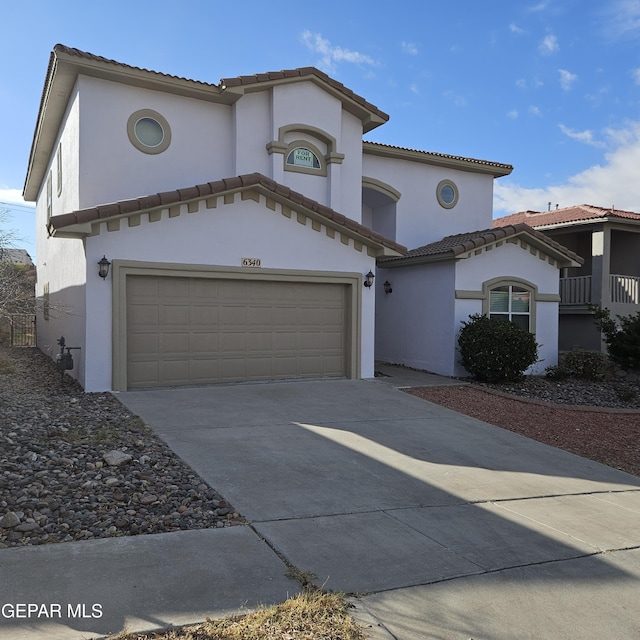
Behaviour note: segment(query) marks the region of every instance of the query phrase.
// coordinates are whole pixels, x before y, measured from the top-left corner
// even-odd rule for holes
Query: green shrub
[[[473,314],[467,322],[463,321],[458,341],[462,364],[469,374],[481,381],[494,382],[512,381],[520,379],[526,369],[537,361],[538,347],[532,334],[511,322],[500,319],[491,319],[485,315]]]
[[[604,335],[604,339],[611,359],[626,368],[638,370],[640,366],[640,311],[633,315],[625,316],[617,316],[618,323],[611,318],[609,309],[592,306],[590,310],[594,311],[596,326]]]
[[[545,378],[556,381],[560,381],[568,379],[571,375],[571,371],[567,368],[559,365],[548,366],[545,370]]]
[[[613,389],[617,397],[621,401],[626,402],[630,402],[636,399],[638,393],[633,388],[626,386],[617,384],[613,384]]]
[[[598,351],[578,349],[573,349],[566,355],[566,365],[576,377],[593,381],[602,379],[606,372],[608,365],[608,359],[606,355]]]

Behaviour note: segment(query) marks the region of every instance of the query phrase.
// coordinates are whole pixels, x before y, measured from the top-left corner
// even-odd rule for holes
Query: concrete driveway
[[[283,600],[300,589],[299,583],[287,576],[287,564],[309,574],[316,585],[354,595],[356,616],[370,624],[372,638],[478,640],[637,638],[640,619],[640,479],[508,432],[403,393],[394,386],[443,384],[451,381],[402,370],[374,381],[308,381],[130,392],[117,396],[141,417],[189,464],[251,522],[250,526],[106,539],[0,550],[0,640],[80,640],[128,629],[136,631],[221,617]],[[47,616],[48,608],[29,617],[12,616],[19,605],[58,603],[65,615]],[[92,605],[98,604],[100,616],[91,618]]]
[[[378,634],[388,631],[398,638],[628,638],[627,630],[640,628],[640,479],[415,398],[393,387],[394,380],[333,381],[235,385],[120,394],[120,399],[147,422],[186,461],[241,512],[270,546],[300,570],[314,575],[315,584],[348,593],[372,594],[357,601],[360,614],[371,614]]]

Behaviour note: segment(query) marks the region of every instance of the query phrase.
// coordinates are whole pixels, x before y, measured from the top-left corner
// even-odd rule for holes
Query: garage
[[[128,275],[126,279],[126,352],[127,387],[136,388],[298,378],[344,377],[349,374],[351,340],[350,331],[350,286],[344,282],[310,282],[300,278],[272,280],[213,277],[187,277],[140,275]]]

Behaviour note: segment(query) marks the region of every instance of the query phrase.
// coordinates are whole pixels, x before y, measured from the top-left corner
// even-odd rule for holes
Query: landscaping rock
[[[0,520],[0,528],[5,529],[9,529],[17,526],[20,524],[20,520],[14,512],[10,511],[4,515]]]
[[[62,379],[52,360],[36,349],[13,349],[0,347],[0,360],[8,360],[15,371],[0,374],[0,514],[0,548],[127,535],[134,535],[228,526],[245,522],[235,513],[220,514],[216,508],[230,506],[140,420],[108,393],[84,393],[77,383],[66,374]]]
[[[121,451],[113,450],[106,453],[102,456],[105,461],[108,465],[113,466],[118,466],[122,464],[130,462],[132,460],[132,456]]]

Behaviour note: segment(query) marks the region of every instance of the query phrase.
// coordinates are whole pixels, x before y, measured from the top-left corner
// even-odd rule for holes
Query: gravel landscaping
[[[640,385],[610,380],[595,383],[572,379],[555,382],[545,378],[529,377],[520,383],[495,385],[473,383],[459,386],[413,389],[409,393],[527,437],[574,453],[640,477]]]
[[[0,548],[77,540],[237,525],[244,522],[231,505],[168,448],[146,425],[108,393],[84,393],[79,385],[66,374],[63,379],[52,361],[38,350],[0,347]]]

